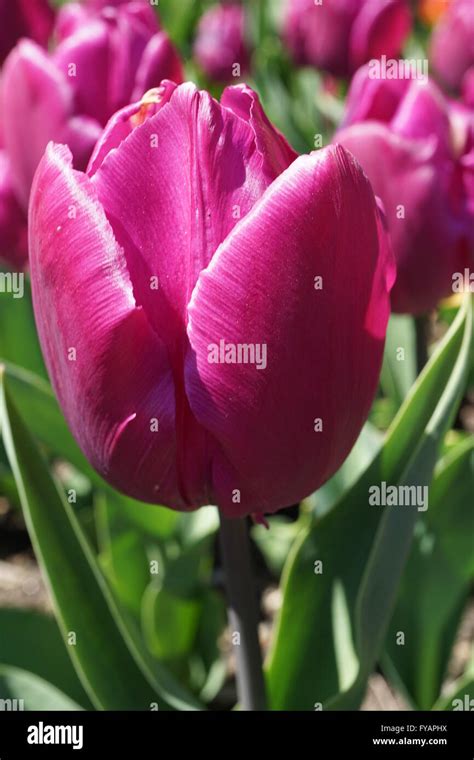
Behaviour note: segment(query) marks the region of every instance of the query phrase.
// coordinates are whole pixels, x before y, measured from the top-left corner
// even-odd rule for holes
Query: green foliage
[[[472,330],[472,310],[467,298],[454,323],[406,398],[387,435],[384,445],[366,470],[335,506],[307,529],[290,555],[284,574],[284,600],[275,641],[268,668],[268,684],[273,709],[312,709],[316,703],[329,708],[356,709],[363,696],[367,680],[377,660],[391,614],[400,578],[410,546],[417,513],[416,509],[407,507],[383,508],[368,505],[369,488],[384,481],[392,485],[424,485],[430,482],[440,444],[456,412],[466,379]]]

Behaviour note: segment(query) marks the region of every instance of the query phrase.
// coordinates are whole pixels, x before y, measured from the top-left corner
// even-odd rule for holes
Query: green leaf
[[[193,646],[197,631],[201,606],[199,598],[184,598],[170,593],[167,589],[153,581],[149,585],[143,597],[142,612],[142,625],[144,636],[150,651],[156,658],[164,661],[182,658],[189,654]]]
[[[387,331],[381,379],[382,387],[386,395],[395,401],[397,408],[401,405],[415,381],[417,376],[416,357],[416,336],[413,318],[407,315],[398,315],[392,314],[390,319]]]
[[[88,463],[71,434],[50,386],[46,380],[31,372],[10,363],[5,364],[5,374],[8,379],[9,392],[15,404],[28,424],[29,428],[35,437],[44,444],[54,453],[69,461],[82,472],[97,483],[103,483],[99,477]]]
[[[474,652],[466,669],[462,676],[457,679],[451,687],[448,693],[439,698],[433,708],[434,710],[463,711],[474,711]]]
[[[268,667],[268,686],[272,706],[276,709],[313,709],[316,702],[335,709],[356,709],[363,697],[367,680],[379,654],[410,545],[417,513],[416,508],[369,506],[369,488],[384,481],[390,485],[425,485],[430,482],[440,443],[453,418],[463,391],[467,369],[472,328],[471,303],[466,299],[455,321],[406,398],[387,435],[383,448],[354,485],[328,513],[315,520],[294,547],[284,571],[284,599],[275,640]],[[354,652],[358,663],[357,674],[349,688],[344,679],[344,662],[353,669]],[[335,634],[335,625],[343,627]]]
[[[206,506],[192,512],[180,514],[180,520],[178,533],[184,547],[189,547],[201,543],[206,540],[211,538],[217,532],[219,525],[219,517],[217,508],[213,506]]]
[[[29,281],[23,274],[24,293],[22,298],[15,298],[9,293],[0,293],[0,362],[9,362],[34,373],[43,378],[47,376],[37,335],[31,297],[31,292]]]
[[[3,377],[0,398],[0,416],[5,447],[15,476],[26,521],[35,552],[48,580],[57,615],[64,639],[74,633],[67,649],[85,689],[95,707],[107,709],[149,709],[151,704],[158,703],[166,709],[170,697],[154,690],[160,685],[153,679],[134,644],[69,504],[62,498],[11,399],[7,378]]]
[[[10,666],[0,665],[0,710],[53,711],[77,711],[82,709],[81,707],[51,684],[35,674]]]
[[[149,563],[141,535],[137,533],[123,517],[111,494],[101,493],[96,500],[96,515],[97,533],[100,551],[99,562],[119,601],[138,616],[140,610],[142,597],[150,581]]]
[[[201,0],[180,0],[179,13],[174,2],[162,2],[157,9],[159,12],[161,24],[175,44],[182,47],[189,39],[194,25],[200,13],[201,7]]]
[[[178,512],[165,507],[139,502],[131,498],[114,491],[108,494],[108,498],[112,499],[118,511],[128,520],[129,524],[139,530],[140,532],[161,540],[169,539],[176,531],[182,515]]]
[[[314,494],[303,502],[304,507],[308,506],[317,516],[321,516],[332,507],[357,480],[362,473],[374,459],[382,444],[383,435],[368,421],[364,426],[350,454],[336,473]]]
[[[73,668],[56,622],[54,618],[30,610],[7,608],[0,610],[0,663],[27,671],[47,681],[83,707],[89,709],[91,704]]]
[[[292,521],[284,517],[277,516],[268,518],[269,528],[261,524],[255,525],[252,529],[252,537],[255,542],[262,553],[268,567],[275,576],[279,578],[291,547],[302,528],[303,521],[300,519],[296,521]]]
[[[463,440],[450,450],[440,463],[430,491],[430,501],[431,507],[427,515],[432,529],[436,529],[439,539],[440,547],[453,568],[467,581],[474,579],[474,556],[473,547],[474,525],[474,510],[472,503],[474,488],[474,439],[472,435],[467,439]]]
[[[472,551],[474,531],[474,511],[471,504],[474,481],[474,439],[459,443],[439,465],[430,490],[430,508],[417,525],[414,544],[402,580],[394,613],[389,627],[383,664],[388,674],[402,682],[404,690],[418,709],[430,710],[440,693],[457,631],[469,592],[469,583],[474,574]],[[401,632],[404,636],[403,645],[397,639]]]
[[[192,678],[200,692],[200,698],[206,703],[213,700],[222,687],[226,674],[226,663],[219,645],[219,640],[227,623],[227,611],[223,596],[209,589],[202,596],[202,607],[194,650],[191,660]]]

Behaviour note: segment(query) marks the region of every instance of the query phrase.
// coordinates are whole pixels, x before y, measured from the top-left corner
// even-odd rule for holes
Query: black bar
[[[256,749],[256,744],[263,746],[266,758],[276,748],[281,756],[284,746],[291,749],[290,760],[301,757],[320,758],[363,756],[368,757],[449,758],[453,760],[471,760],[474,756],[474,713],[466,711],[452,712],[305,712],[269,712],[265,713],[239,712],[226,713],[216,712],[139,712],[131,713],[109,712],[18,712],[0,712],[0,760],[14,760],[26,757],[94,757],[104,749],[107,757],[126,757],[129,753],[133,760],[150,755],[154,757],[180,755],[188,748],[194,754],[214,756],[221,743],[216,741],[223,732],[234,753],[240,749],[247,754]],[[75,751],[72,745],[45,743],[48,738],[69,740],[83,746]],[[44,740],[42,744],[29,743],[27,738]],[[55,730],[60,726],[66,727],[62,733]]]

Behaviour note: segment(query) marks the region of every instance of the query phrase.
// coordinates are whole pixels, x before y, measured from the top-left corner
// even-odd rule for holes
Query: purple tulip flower
[[[343,127],[336,135],[333,141],[348,148],[360,162],[384,206],[397,265],[397,281],[392,293],[392,308],[398,312],[421,314],[436,306],[440,298],[452,293],[452,277],[473,262],[474,240],[473,187],[474,149],[474,114],[468,108],[451,104],[432,82],[423,83],[415,80],[370,80],[368,65],[357,73],[350,88]]]
[[[239,76],[248,70],[249,58],[249,53],[245,38],[245,19],[243,6],[233,2],[229,4],[220,4],[213,6],[203,14],[198,25],[197,34],[194,46],[194,54],[199,64],[207,76],[212,80],[223,82],[230,81],[237,71]],[[240,69],[234,69],[237,63]]]
[[[56,393],[76,439],[95,468],[114,486],[136,498],[185,511],[215,502],[227,516],[272,512],[306,497],[335,472],[349,452],[367,416],[378,383],[394,269],[372,189],[355,159],[340,146],[298,157],[266,118],[255,92],[243,85],[226,88],[220,103],[191,84],[164,83],[158,92],[113,117],[96,148],[87,173],[74,171],[67,147],[50,144],[36,174],[30,205],[30,254],[34,306],[42,347]]]
[[[458,92],[462,91],[465,78],[474,75],[474,0],[453,0],[434,31],[431,43],[430,57],[433,68],[442,85],[451,90]]]
[[[411,27],[411,15],[407,0],[323,0],[319,3],[313,0],[287,0],[283,37],[296,63],[303,65],[310,65],[323,70],[337,77],[348,77],[360,66],[371,59],[385,55],[389,57],[398,57]]]
[[[150,6],[132,1],[117,8],[108,7],[98,13],[75,3],[66,5],[58,15],[56,30],[57,45],[50,54],[31,41],[23,39],[10,54],[4,65],[0,89],[3,141],[3,164],[8,163],[8,185],[0,186],[0,203],[6,210],[11,187],[22,210],[22,224],[24,228],[31,185],[37,166],[49,141],[67,144],[71,150],[75,168],[85,170],[94,146],[110,116],[118,109],[133,101],[139,100],[145,92],[164,78],[182,82],[182,67],[177,53],[166,35],[159,27],[156,15]],[[0,216],[0,254],[13,263],[26,254],[26,250],[18,251],[10,246],[15,238],[13,229],[18,220],[18,214],[10,216],[6,213]]]

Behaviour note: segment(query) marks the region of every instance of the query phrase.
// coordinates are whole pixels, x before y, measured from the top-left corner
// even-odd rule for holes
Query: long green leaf
[[[388,325],[381,376],[381,382],[383,390],[396,404],[398,408],[404,400],[416,379],[416,336],[413,318],[407,315],[392,315]]]
[[[12,666],[0,665],[0,710],[53,711],[77,711],[83,709],[53,685],[49,683],[35,674]]]
[[[31,610],[10,608],[0,609],[0,663],[27,671],[44,679],[83,707],[90,709],[91,704],[74,670],[56,622],[54,618]]]
[[[38,339],[35,322],[31,297],[31,291],[28,278],[23,274],[15,273],[15,277],[23,276],[24,292],[22,298],[16,298],[10,293],[0,293],[0,362],[10,362],[22,368],[30,371],[46,379],[46,372]]]
[[[48,381],[31,372],[11,363],[6,363],[4,371],[8,379],[9,391],[13,401],[23,417],[28,423],[29,428],[33,435],[50,449],[53,454],[59,455],[70,462],[82,472],[97,483],[101,482],[85,458],[71,434]]]
[[[68,643],[68,650],[83,685],[91,700],[100,709],[150,709],[150,705],[158,704],[165,709],[169,706],[169,695],[160,694],[158,682],[152,678],[131,638],[70,506],[61,496],[44,462],[11,399],[7,379],[3,377],[0,395],[0,413],[4,443],[16,481],[27,525],[36,554],[48,581],[63,636]]]
[[[439,696],[463,610],[468,596],[470,580],[474,575],[472,551],[474,531],[474,510],[472,504],[472,494],[474,490],[474,439],[458,443],[439,465],[430,490],[430,507],[423,520],[418,523],[414,543],[402,580],[395,609],[387,635],[383,663],[388,675],[403,683],[404,690],[418,709],[431,709]]]
[[[391,612],[401,573],[408,553],[417,514],[416,508],[399,507],[389,508],[369,506],[369,488],[384,481],[390,485],[425,485],[429,483],[441,440],[455,413],[464,385],[467,369],[473,317],[467,298],[454,323],[406,398],[389,431],[383,448],[359,479],[335,506],[304,533],[289,557],[284,575],[284,600],[268,668],[269,694],[275,709],[314,709],[314,704],[343,709],[356,709],[362,698],[368,677],[378,656]],[[347,683],[347,669],[353,674],[352,684]]]

